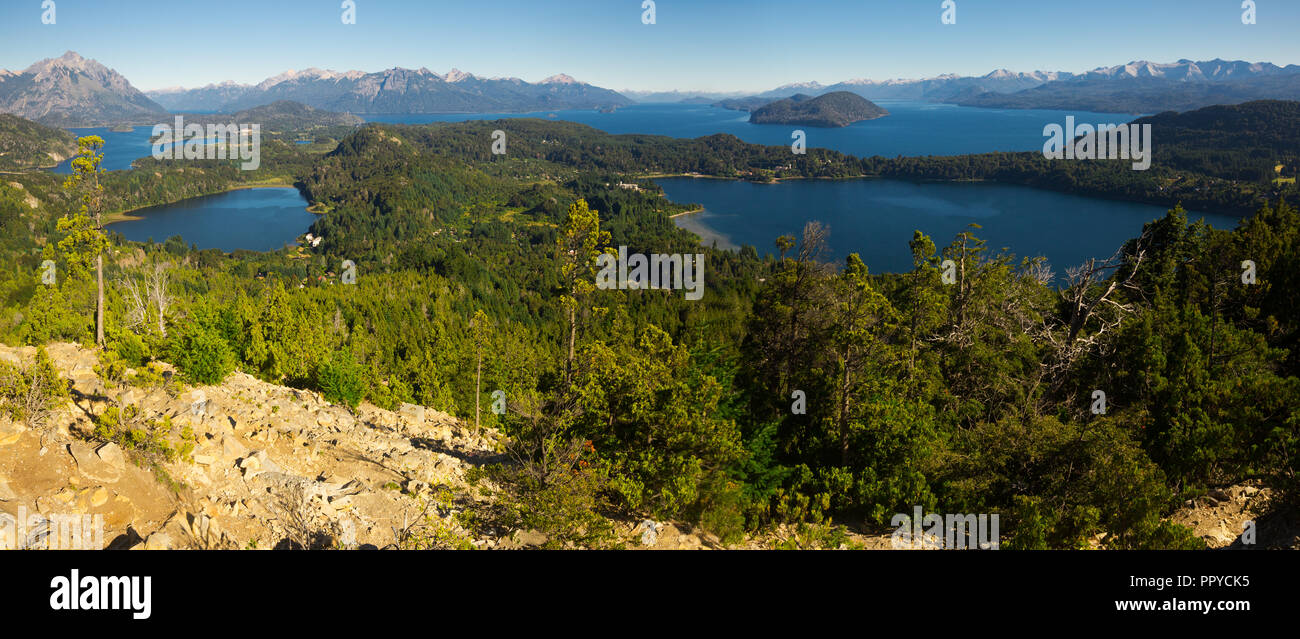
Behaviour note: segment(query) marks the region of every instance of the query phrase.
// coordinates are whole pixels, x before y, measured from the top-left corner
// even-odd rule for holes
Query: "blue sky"
[[[1257,24],[1242,25],[1242,0],[957,0],[957,25],[941,25],[941,0],[656,0],[656,25],[642,25],[642,0],[357,0],[357,23],[342,25],[340,0],[229,0],[218,2],[142,0],[56,0],[57,23],[41,24],[41,0],[1,0],[0,5],[0,69],[21,70],[37,60],[74,50],[121,72],[138,88],[191,87],[227,80],[253,83],[289,69],[316,68],[373,71],[397,66],[445,72],[454,67],[483,76],[515,76],[532,82],[560,72],[612,89],[748,91],[811,79],[827,83],[853,78],[927,77],[945,73],[976,76],[997,68],[1079,71],[1141,59],[1163,62],[1223,58],[1300,65],[1300,0],[1257,0]]]

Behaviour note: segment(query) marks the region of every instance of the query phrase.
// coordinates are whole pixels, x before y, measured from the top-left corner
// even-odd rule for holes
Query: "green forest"
[[[211,384],[238,370],[271,382],[319,391],[336,404],[423,404],[474,421],[476,404],[503,390],[509,410],[480,417],[511,437],[501,462],[481,468],[481,479],[498,489],[500,509],[481,514],[481,525],[535,528],[557,540],[597,548],[609,541],[609,518],[646,516],[693,522],[729,541],[778,524],[887,530],[891,516],[922,505],[929,512],[1001,513],[1004,549],[1083,548],[1098,537],[1106,548],[1200,548],[1204,542],[1164,518],[1178,505],[1215,487],[1260,479],[1293,506],[1300,504],[1300,351],[1297,314],[1300,232],[1293,182],[1279,182],[1267,141],[1228,136],[1205,143],[1198,119],[1164,123],[1156,116],[1157,154],[1152,170],[1135,174],[1122,162],[1052,163],[1031,152],[938,158],[856,158],[816,148],[801,156],[719,135],[690,140],[641,135],[611,136],[581,125],[524,119],[415,126],[371,125],[309,146],[271,139],[257,171],[240,172],[235,162],[140,160],[128,171],[97,174],[93,144],[82,156],[82,180],[31,172],[0,181],[0,336],[6,344],[96,343],[96,283],[91,254],[105,255],[104,364],[142,368],[153,359],[174,363],[191,385]],[[1051,265],[990,250],[976,225],[955,237],[912,237],[913,268],[905,273],[871,273],[856,254],[837,264],[824,259],[829,229],[811,223],[799,237],[772,238],[777,255],[703,248],[667,216],[694,207],[665,200],[653,177],[677,173],[741,179],[883,177],[925,180],[986,179],[1169,205],[1170,211],[1107,258],[1080,265]],[[310,232],[325,239],[316,249],[267,252],[197,250],[178,238],[135,244],[84,219],[258,183],[294,184],[320,214]],[[661,290],[598,290],[595,257],[621,246],[643,253],[704,253],[707,292],[700,302]],[[1288,136],[1280,148],[1300,149],[1297,103],[1254,103],[1250,126]],[[1243,213],[1237,229],[1212,229],[1190,218],[1180,205]],[[165,272],[162,303],[141,303],[139,295]],[[491,153],[495,130],[507,132],[509,153]],[[356,264],[355,284],[340,278],[344,260]],[[53,285],[42,279],[47,260],[57,266]]]

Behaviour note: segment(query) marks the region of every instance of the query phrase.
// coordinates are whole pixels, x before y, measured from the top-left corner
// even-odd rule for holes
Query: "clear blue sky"
[[[790,82],[815,80],[827,83],[853,78],[927,77],[945,73],[976,75],[996,69],[1079,71],[1141,59],[1163,62],[1223,58],[1300,65],[1300,0],[1259,0],[1257,25],[1242,25],[1240,0],[957,0],[957,25],[941,25],[941,0],[657,0],[657,25],[642,25],[640,0],[357,0],[357,24],[341,24],[341,0],[233,0],[205,2],[182,0],[56,0],[57,24],[41,24],[41,0],[0,0],[0,67],[19,71],[37,60],[74,50],[121,72],[138,88],[191,87],[227,80],[251,84],[289,69],[316,68],[374,71],[397,66],[445,72],[454,67],[483,76],[515,76],[532,82],[560,72],[612,89],[741,91],[767,89]]]

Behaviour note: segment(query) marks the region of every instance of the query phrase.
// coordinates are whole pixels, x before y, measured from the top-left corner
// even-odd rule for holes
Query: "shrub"
[[[366,385],[361,367],[349,353],[336,352],[319,367],[317,374],[318,384],[325,398],[330,402],[343,404],[355,409],[364,396]]]
[[[172,362],[191,383],[206,385],[220,384],[234,369],[236,362],[235,353],[219,331],[209,323],[200,320],[182,326],[171,343],[170,354]]]
[[[109,348],[113,351],[130,367],[139,367],[145,364],[150,358],[149,348],[142,337],[130,331],[125,331],[121,334],[116,336],[110,341]]]
[[[21,420],[37,427],[43,426],[50,414],[68,395],[67,385],[58,373],[43,347],[38,349],[34,360],[30,365],[18,366],[0,361],[0,412],[15,420]]]

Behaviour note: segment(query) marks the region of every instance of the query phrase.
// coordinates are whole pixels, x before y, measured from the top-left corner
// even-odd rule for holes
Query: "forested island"
[[[827,93],[814,98],[800,93],[787,99],[774,101],[751,110],[750,122],[756,124],[783,124],[822,127],[843,127],[858,122],[880,118],[889,115],[887,111],[862,97],[845,91]]]

